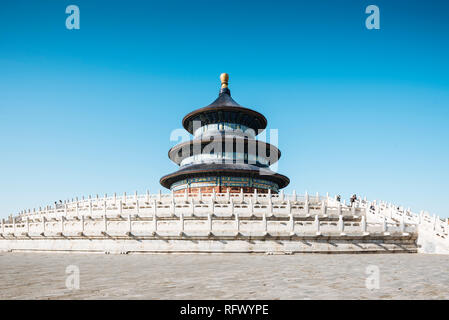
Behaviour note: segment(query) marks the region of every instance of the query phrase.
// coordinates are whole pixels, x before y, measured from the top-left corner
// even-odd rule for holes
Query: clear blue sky
[[[346,198],[355,193],[444,216],[448,216],[449,178],[449,1],[331,1],[196,1],[47,1],[6,0],[0,6],[0,217],[25,209],[51,204],[56,200],[91,194],[159,191],[159,177],[177,169],[167,156],[167,152],[174,143],[169,139],[172,129],[180,128],[183,115],[213,101],[219,90],[219,73],[230,73],[230,87],[236,102],[265,114],[269,128],[279,129],[279,144],[282,154],[278,171],[290,177],[291,183],[285,191],[339,193]],[[81,12],[81,30],[65,29],[66,5],[77,4]],[[365,25],[365,7],[374,3],[380,7],[380,30],[366,30]]]

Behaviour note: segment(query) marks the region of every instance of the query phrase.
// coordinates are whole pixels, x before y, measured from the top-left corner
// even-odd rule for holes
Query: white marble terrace
[[[171,235],[233,235],[237,234],[250,236],[263,235],[281,236],[286,235],[360,235],[379,234],[383,235],[416,233],[419,227],[438,236],[442,239],[446,239],[449,232],[448,222],[424,213],[416,214],[406,209],[382,202],[359,200],[352,206],[336,201],[334,197],[316,195],[276,194],[211,193],[187,194],[147,194],[117,195],[65,201],[60,205],[24,211],[6,221],[2,220],[0,233],[4,237],[10,236],[101,235]]]

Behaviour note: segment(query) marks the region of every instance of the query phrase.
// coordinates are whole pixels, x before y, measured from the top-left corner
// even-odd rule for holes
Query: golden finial
[[[220,76],[221,84],[221,88],[227,88],[228,86],[229,75],[226,73],[222,73]]]

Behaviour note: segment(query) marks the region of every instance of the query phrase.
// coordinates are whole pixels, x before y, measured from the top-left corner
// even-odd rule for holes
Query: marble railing
[[[160,194],[152,195],[148,193],[141,195],[129,195],[80,199],[65,202],[61,205],[26,211],[6,221],[2,220],[1,229],[2,236],[46,236],[127,235],[171,235],[228,235],[267,236],[318,235],[350,235],[363,236],[371,234],[386,235],[393,233],[403,235],[416,232],[416,223],[409,221],[386,220],[382,210],[378,212],[369,209],[371,204],[365,200],[359,201],[349,206],[328,196],[297,195],[271,194],[218,193],[196,194]]]

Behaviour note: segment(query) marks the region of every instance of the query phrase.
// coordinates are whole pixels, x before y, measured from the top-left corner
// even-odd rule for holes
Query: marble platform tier
[[[285,254],[306,252],[327,253],[383,253],[408,252],[445,253],[448,231],[447,223],[425,213],[415,214],[408,210],[378,201],[370,202],[365,199],[356,201],[352,206],[337,201],[334,197],[303,194],[289,194],[232,193],[152,194],[121,195],[88,197],[38,209],[28,210],[2,221],[0,233],[0,251],[57,251],[123,253],[163,253],[167,252],[192,253],[244,252],[248,253]]]

